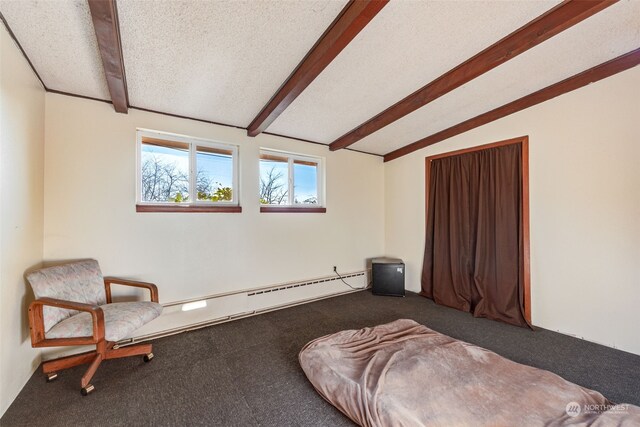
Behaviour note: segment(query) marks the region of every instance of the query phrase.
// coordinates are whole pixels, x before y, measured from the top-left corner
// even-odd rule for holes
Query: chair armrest
[[[43,313],[43,307],[47,306],[65,309],[81,311],[91,313],[93,330],[92,342],[96,342],[103,341],[105,332],[104,317],[103,311],[100,307],[89,304],[44,297],[32,302],[29,307],[29,315],[32,343],[35,347],[40,342],[45,340],[44,322]]]
[[[104,277],[105,288],[107,300],[107,303],[111,303],[111,283],[121,285],[142,288],[147,288],[150,292],[150,297],[152,302],[159,302],[158,295],[158,290],[156,285],[151,283],[136,281],[132,280],[113,277]]]

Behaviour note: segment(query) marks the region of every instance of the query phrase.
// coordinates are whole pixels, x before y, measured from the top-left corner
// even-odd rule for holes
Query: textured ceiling
[[[249,124],[344,7],[346,0],[153,0],[117,0],[129,100],[132,106],[243,127]],[[266,131],[327,144],[558,4],[560,0],[484,1],[432,1],[392,0],[357,36]],[[640,0],[624,0],[572,27],[351,146],[361,151],[384,154],[640,47]],[[0,0],[0,10],[48,89],[102,99],[110,99],[86,0]]]
[[[50,89],[102,99],[110,100],[87,1],[83,0],[50,1],[26,0],[0,0],[0,11],[6,19],[19,42],[46,86]]]
[[[356,143],[351,148],[384,154],[509,102],[626,53],[640,46],[640,1],[633,0],[620,2],[608,8],[472,81]]]
[[[482,50],[553,7],[559,1],[391,1],[324,71],[289,107],[270,127],[268,131],[329,143]]]
[[[136,0],[118,0],[118,10],[130,103],[135,106],[246,127],[286,79],[343,8],[347,1],[237,1],[166,1],[144,2]]]

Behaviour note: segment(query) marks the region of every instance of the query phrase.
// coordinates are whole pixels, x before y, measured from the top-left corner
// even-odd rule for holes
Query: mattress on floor
[[[640,408],[632,405],[614,405],[599,393],[573,384],[550,372],[513,362],[490,351],[443,335],[413,321],[404,319],[370,328],[343,331],[311,341],[300,351],[299,360],[306,375],[318,393],[360,426],[542,426],[577,425],[584,426],[640,426]]]

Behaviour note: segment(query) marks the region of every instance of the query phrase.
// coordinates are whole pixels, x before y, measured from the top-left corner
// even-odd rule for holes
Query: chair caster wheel
[[[81,388],[81,394],[84,396],[86,396],[91,393],[95,390],[95,387],[92,385],[90,384],[85,387]]]
[[[154,354],[152,353],[150,353],[143,356],[143,358],[144,362],[147,363],[151,361],[154,357]]]
[[[49,373],[45,376],[47,376],[46,380],[47,382],[51,382],[57,379],[58,378],[58,374],[54,372],[55,373]]]

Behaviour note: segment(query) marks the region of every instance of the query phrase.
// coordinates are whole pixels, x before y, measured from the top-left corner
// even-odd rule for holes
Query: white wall
[[[640,298],[640,135],[637,130],[640,119],[640,66],[627,71],[385,164],[386,218],[386,254],[404,259],[407,264],[407,284],[409,289],[419,291],[425,229],[424,196],[424,160],[426,156],[526,135],[530,135],[530,193],[532,293],[532,320],[534,324],[640,354],[639,314]]]
[[[115,113],[109,104],[48,93],[46,97],[45,237],[44,260],[92,257],[98,259],[105,274],[137,278],[158,283],[161,303],[295,280],[330,275],[335,264],[344,272],[364,269],[366,258],[384,254],[384,168],[381,158],[348,151],[330,152],[327,147],[265,135],[249,139],[243,130],[133,110],[126,115]],[[240,193],[243,213],[135,213],[135,144],[137,126],[240,144]],[[286,214],[260,213],[258,201],[259,180],[258,159],[260,146],[326,157],[327,214]]]
[[[24,281],[23,274],[28,268],[41,265],[43,249],[43,208],[44,130],[45,99],[44,90],[4,27],[0,26],[0,235],[0,417],[4,413],[40,362],[40,352],[31,348],[27,315],[28,305],[34,297]]]

